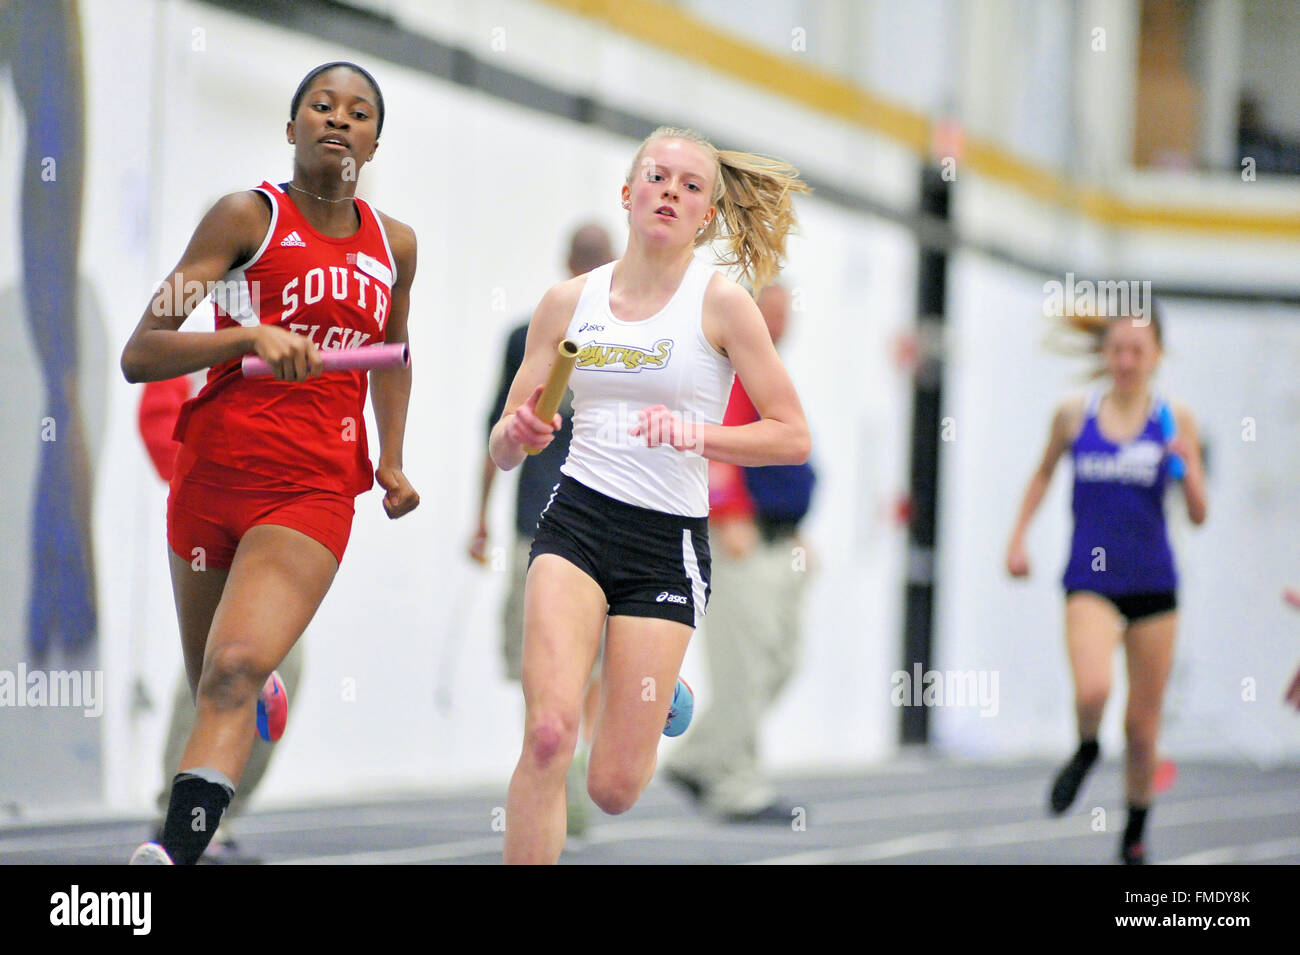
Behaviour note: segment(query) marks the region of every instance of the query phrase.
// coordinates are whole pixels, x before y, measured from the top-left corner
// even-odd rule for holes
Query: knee
[[[559,767],[566,770],[576,747],[579,720],[576,715],[552,713],[540,716],[532,721],[525,735],[524,748],[525,757],[538,766],[546,769]]]
[[[618,815],[628,811],[634,806],[644,788],[644,784],[627,772],[602,772],[598,766],[593,766],[589,772],[587,790],[594,803],[607,815]]]
[[[198,686],[198,700],[212,703],[222,709],[236,709],[247,705],[258,694],[270,671],[265,662],[252,646],[244,644],[230,644],[215,651],[205,662]]]

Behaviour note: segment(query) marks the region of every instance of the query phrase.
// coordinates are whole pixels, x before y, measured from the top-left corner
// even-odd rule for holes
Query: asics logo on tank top
[[[1107,481],[1149,487],[1154,485],[1158,476],[1159,465],[1164,455],[1163,447],[1154,441],[1140,440],[1120,448],[1112,453],[1094,451],[1078,454],[1075,461],[1076,479],[1080,481]]]
[[[649,350],[632,346],[592,342],[582,343],[576,362],[576,368],[620,373],[639,372],[644,368],[651,370],[666,366],[674,343],[672,339],[660,339],[653,344]]]

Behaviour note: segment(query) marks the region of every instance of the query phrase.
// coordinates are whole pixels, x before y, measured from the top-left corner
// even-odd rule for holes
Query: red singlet
[[[237,359],[210,368],[205,388],[183,406],[173,436],[197,457],[221,465],[304,487],[353,495],[372,487],[375,473],[369,458],[364,411],[368,380],[365,371],[332,372],[305,382],[284,382],[269,378],[244,379]],[[355,234],[340,238],[325,236],[313,229],[282,188],[264,182],[257,190],[271,200],[271,221],[267,235],[251,260],[228,273],[215,295],[217,329],[272,323],[312,338],[321,348],[350,348],[383,342],[397,268],[381,221],[365,200],[354,200],[362,224]]]

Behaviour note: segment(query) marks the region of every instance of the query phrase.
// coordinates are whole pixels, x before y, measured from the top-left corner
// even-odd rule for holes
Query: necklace
[[[288,186],[306,195],[321,201],[332,203],[336,203],[351,200],[353,196],[346,196],[336,199],[332,199],[315,194],[296,185],[293,181],[289,181]]]

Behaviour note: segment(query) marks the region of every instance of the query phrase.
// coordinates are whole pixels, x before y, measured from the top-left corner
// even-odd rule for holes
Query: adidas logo
[[[305,247],[306,244],[295,230],[286,236],[279,245],[282,247]]]

